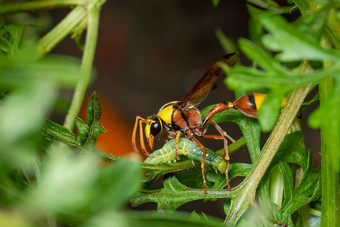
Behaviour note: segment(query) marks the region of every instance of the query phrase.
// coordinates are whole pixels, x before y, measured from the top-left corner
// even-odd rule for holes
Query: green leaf
[[[79,69],[79,65],[74,61],[76,60],[68,57],[62,57],[50,56],[37,61],[29,60],[34,57],[30,53],[25,56],[25,59],[18,58],[14,58],[8,59],[0,56],[0,72],[2,76],[0,78],[0,85],[4,87],[12,89],[19,86],[25,86],[26,82],[32,80],[42,80],[49,79],[54,81],[57,85],[65,87],[72,87],[76,84],[83,73]]]
[[[89,100],[89,104],[86,113],[86,117],[87,123],[90,127],[96,123],[98,123],[101,117],[102,112],[101,111],[101,105],[98,97],[95,92],[90,96]]]
[[[203,189],[194,189],[187,187],[179,182],[175,176],[172,176],[163,181],[164,188],[156,190],[150,190],[144,191],[137,193],[133,202],[132,206],[138,206],[145,203],[150,202],[159,204],[157,205],[158,211],[172,212],[180,206],[191,201],[202,199],[230,198],[233,193],[231,190],[209,190],[205,194]]]
[[[316,128],[320,127],[322,125],[327,125],[331,122],[332,122],[333,125],[335,122],[338,123],[339,121],[340,102],[339,95],[340,97],[340,83],[338,78],[337,80],[336,78],[334,87],[330,94],[328,99],[324,102],[322,106],[318,109],[312,113],[308,120],[308,123],[311,127]],[[331,121],[329,119],[333,119]]]
[[[296,26],[299,30],[313,39],[319,42],[320,42],[321,38],[321,36],[325,33],[326,23],[331,9],[330,5],[327,5],[320,7],[312,13],[304,17],[300,18],[299,19],[295,24]]]
[[[40,80],[32,80],[28,82],[26,80],[26,85],[12,92],[10,96],[3,101],[0,110],[0,130],[1,140],[0,144],[9,144],[21,139],[24,137],[29,136],[36,132],[40,129],[44,119],[43,118],[52,107],[56,96],[56,86],[53,81],[46,79]]]
[[[42,131],[52,137],[52,138],[69,145],[72,146],[76,147],[80,147],[80,144],[78,140],[77,142],[77,136],[71,132],[71,131],[59,124],[52,121],[53,120],[45,119],[45,121],[42,128]]]
[[[261,152],[260,147],[260,143],[261,129],[259,124],[257,120],[246,117],[241,117],[243,118],[238,118],[233,121],[237,123],[241,130],[245,139],[250,156],[252,163],[255,163],[259,156]]]
[[[231,163],[229,166],[229,178],[232,179],[239,176],[243,177],[247,176],[250,171],[252,167],[252,165],[247,163]]]
[[[292,221],[291,218],[290,214],[281,209],[280,207],[271,201],[269,186],[269,178],[267,173],[262,180],[258,188],[258,193],[260,205],[259,210],[260,208],[260,216],[262,216],[260,219],[260,223],[261,221],[263,226],[266,222],[266,226],[267,225],[271,224],[272,225],[279,223],[283,223],[281,224],[287,223],[289,227],[290,226],[294,226]]]
[[[143,196],[144,195],[137,195],[137,196],[134,200],[132,205],[137,206],[146,202],[157,202],[157,208],[159,211],[162,210],[169,212],[174,211],[180,206],[193,200],[189,197],[186,198],[184,197],[178,197],[168,196],[158,197],[155,199],[150,200],[147,195]],[[166,193],[169,194],[169,193],[186,191],[189,188],[182,184],[181,184],[175,176],[171,176],[173,177],[169,177],[162,183],[164,184],[164,188],[160,190],[162,194]]]
[[[292,199],[293,195],[294,183],[293,174],[288,164],[284,162],[280,162],[279,164],[279,168],[283,179],[283,183],[284,187],[283,188],[284,196],[284,200],[282,206],[284,206]]]
[[[3,26],[4,25],[0,26],[0,50],[6,53],[7,53],[8,56],[12,57],[17,52],[22,36],[24,29],[28,26],[26,25],[7,25]]]
[[[101,169],[100,174],[96,182],[93,183],[93,194],[92,192],[93,199],[91,207],[92,211],[99,211],[103,209],[103,207],[113,209],[119,210],[123,205],[128,203],[131,198],[137,191],[140,187],[141,178],[140,165],[138,162],[130,160],[131,159],[121,158],[111,166],[105,167]],[[99,196],[104,195],[106,196]]]
[[[225,36],[225,35],[221,29],[222,28],[216,28],[215,30],[215,34],[219,41],[225,53],[232,53],[237,51],[237,48],[235,42],[229,38]]]
[[[284,183],[283,177],[281,173],[281,170],[279,165],[274,165],[270,170],[268,174],[269,182],[269,189],[271,202],[272,202],[278,206],[281,207],[283,201],[283,197]]]
[[[84,145],[87,139],[89,130],[89,126],[81,119],[82,118],[76,117],[75,122],[76,127],[78,131],[78,134],[81,144]]]
[[[303,177],[300,183],[293,192],[292,199],[287,202],[283,208],[284,211],[291,214],[300,208],[308,203],[316,200],[320,198],[321,194],[321,173],[320,169],[315,170],[312,170],[312,161],[310,153],[309,153],[307,161],[306,160],[307,164],[306,169],[303,169]]]
[[[87,154],[81,153],[76,155],[58,151],[52,152],[50,158],[42,170],[41,180],[35,183],[27,193],[27,199],[23,206],[28,209],[28,213],[33,214],[60,215],[69,216],[74,218],[75,212],[79,215],[89,214],[108,209],[120,209],[123,205],[127,203],[134,193],[139,189],[141,177],[139,163],[126,159],[121,159],[111,166],[99,167],[97,157],[88,152]]]
[[[326,60],[334,61],[336,62],[340,60],[340,52],[337,50],[327,50],[321,47],[321,46],[318,42],[301,31],[295,27],[291,25],[280,16],[268,16],[261,18],[261,22],[264,26],[270,33],[263,37],[263,41],[264,45],[271,50],[276,51],[281,51],[282,53],[278,54],[278,58],[282,61],[312,60],[317,60],[321,61]]]
[[[217,218],[209,216],[207,219],[205,216],[201,216],[194,212],[191,215],[185,212],[176,212],[172,214],[162,213],[150,211],[138,212],[119,212],[105,211],[95,215],[85,225],[86,227],[99,226],[127,226],[150,227],[156,226],[169,227],[176,227],[180,226],[193,227],[220,227],[224,226],[223,221]]]
[[[267,76],[269,77],[274,76],[277,74],[285,74],[289,72],[281,66],[279,62],[276,61],[267,53],[260,47],[259,47],[254,43],[246,39],[242,38],[243,39],[239,39],[239,43],[240,47],[245,54],[251,59],[254,61],[265,70],[268,71]]]
[[[303,142],[303,135],[300,131],[293,133],[287,135],[281,144],[272,162],[272,164],[282,162],[294,163],[300,165],[304,171],[307,170],[308,166],[308,158],[307,153],[304,147],[302,146]]]
[[[282,101],[284,98],[285,93],[281,93],[286,91],[284,89],[280,90],[281,89],[276,89],[274,93],[274,91],[267,95],[267,97],[264,102],[259,111],[259,116],[258,118],[261,125],[262,130],[265,132],[269,132],[274,126],[279,115]]]

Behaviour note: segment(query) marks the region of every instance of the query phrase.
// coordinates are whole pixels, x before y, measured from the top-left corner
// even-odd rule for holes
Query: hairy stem
[[[67,114],[64,124],[65,127],[71,130],[74,125],[75,119],[79,112],[86,90],[89,83],[92,71],[92,67],[97,41],[99,25],[100,8],[100,4],[96,1],[97,2],[91,4],[87,7],[88,13],[88,26],[86,38],[85,47],[83,55],[81,69],[84,73],[84,75],[81,79],[76,86],[73,97],[72,102]]]
[[[48,53],[59,43],[78,26],[80,22],[84,20],[86,17],[86,11],[84,7],[82,6],[77,6],[54,28],[43,37],[39,40],[37,47],[38,55],[42,56]]]
[[[5,14],[21,12],[44,10],[56,8],[70,7],[71,6],[84,4],[85,0],[51,0],[47,1],[33,1],[20,3],[10,4],[5,4],[1,5],[0,10],[0,14]]]
[[[339,120],[334,119],[331,124],[328,120],[322,124],[320,128],[321,140],[321,168],[322,190],[321,226],[325,227],[334,226],[340,226],[340,215],[339,174],[338,163],[333,161],[338,159],[336,157],[339,150],[339,141],[335,138],[339,138]],[[331,77],[324,79],[320,81],[319,86],[320,102],[320,106],[324,105],[324,104],[329,98],[334,87],[334,79]],[[331,45],[327,39],[323,39],[322,43],[324,47],[330,49]],[[330,67],[331,63],[327,61],[324,61],[324,68]]]

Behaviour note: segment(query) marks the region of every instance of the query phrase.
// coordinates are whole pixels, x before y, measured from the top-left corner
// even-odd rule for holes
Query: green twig
[[[86,13],[87,13],[84,7],[82,6],[77,6],[53,29],[42,38],[39,41],[37,46],[37,50],[39,55],[42,56],[48,53],[49,52],[60,42],[77,27],[78,24],[86,18]]]
[[[81,5],[85,3],[85,1],[83,0],[50,0],[48,1],[33,1],[20,3],[10,4],[5,4],[1,5],[0,10],[0,14],[5,14],[21,12],[33,11],[42,10],[46,10],[55,8],[59,8],[68,7],[76,5]]]
[[[92,67],[97,41],[99,25],[100,7],[103,1],[95,1],[87,6],[88,14],[88,28],[86,38],[85,47],[83,55],[81,69],[84,73],[84,77],[80,80],[76,86],[74,93],[72,102],[67,114],[64,124],[65,127],[72,130],[76,118],[78,114],[90,79],[92,71]]]
[[[339,171],[336,163],[334,163],[335,157],[333,157],[337,155],[337,151],[339,151],[339,141],[335,138],[339,138],[339,121],[335,119],[331,124],[327,121],[321,125],[320,129],[321,139],[321,169],[322,189],[321,226],[339,226],[340,222],[340,198],[339,191],[340,193],[339,180]],[[320,81],[319,86],[320,102],[320,106],[324,105],[324,104],[329,98],[333,90],[334,84],[334,79],[331,77],[324,79]],[[331,45],[328,40],[324,38],[322,41],[323,46],[328,49],[330,49]],[[324,61],[324,68],[330,67],[331,63],[327,61]]]

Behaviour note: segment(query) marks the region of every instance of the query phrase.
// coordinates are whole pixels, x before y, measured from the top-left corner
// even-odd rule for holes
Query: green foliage
[[[203,182],[200,167],[203,152],[194,142],[182,138],[176,148],[182,159],[176,160],[174,139],[156,151],[143,163],[101,152],[95,148],[97,139],[106,129],[99,123],[102,113],[100,102],[95,93],[90,97],[85,120],[77,117],[90,78],[97,39],[100,8],[105,1],[52,0],[4,4],[1,0],[0,14],[4,23],[0,27],[0,183],[0,226],[68,226],[72,225],[95,226],[135,226],[223,226],[227,225],[250,226],[305,226],[320,222],[320,218],[310,214],[322,215],[322,225],[328,224],[339,225],[339,168],[340,88],[339,84],[340,64],[340,51],[334,47],[340,47],[340,25],[338,19],[339,4],[335,1],[294,0],[284,7],[271,0],[249,0],[250,26],[250,39],[241,38],[237,41],[239,48],[251,62],[251,66],[222,67],[228,75],[225,82],[239,97],[247,92],[262,92],[268,95],[260,109],[258,119],[249,119],[233,108],[219,113],[212,118],[216,123],[235,122],[244,136],[228,147],[231,158],[228,174],[230,180],[242,176],[242,183],[228,191],[225,173],[227,163],[224,159],[224,148],[216,152],[207,149],[206,168],[207,194],[203,190]],[[38,41],[25,34],[26,28],[35,25],[9,24],[4,14],[49,9],[56,7],[72,7],[71,12],[54,28]],[[304,136],[295,118],[299,111],[320,99],[320,107],[309,116],[304,115],[311,127],[321,128],[322,166],[319,170],[312,167],[312,153],[304,146]],[[190,215],[176,211],[181,206],[195,200],[213,201],[224,199],[225,221],[194,212]],[[58,98],[59,89],[74,88],[75,92],[63,126],[48,118]],[[70,33],[83,51],[82,61],[66,56],[45,56]],[[149,202],[157,204],[157,212],[133,212],[122,209],[131,199],[133,207]],[[251,163],[233,163],[232,154],[240,149],[246,144]],[[224,50],[237,49],[232,41],[217,28],[216,34]],[[311,100],[303,102],[310,89],[320,84],[318,94]],[[296,19],[288,21],[284,15],[291,10],[299,10],[301,15]],[[271,132],[263,148],[260,143],[261,131]],[[163,185],[158,189],[151,189],[154,181],[163,177]],[[214,105],[209,105],[201,111],[203,118]],[[286,106],[281,110],[281,102],[284,97],[288,97]],[[80,43],[87,28],[85,43]],[[220,1],[213,0],[212,4],[217,7]],[[72,132],[74,122],[78,133]],[[99,161],[105,161],[107,165],[99,165]]]

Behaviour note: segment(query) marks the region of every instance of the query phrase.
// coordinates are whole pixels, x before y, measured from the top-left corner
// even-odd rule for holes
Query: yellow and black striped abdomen
[[[249,93],[247,94],[242,96],[235,101],[234,100],[233,106],[234,104],[234,108],[239,110],[244,114],[249,117],[256,118],[258,114],[258,111],[262,105],[267,95],[266,94],[258,93]]]

